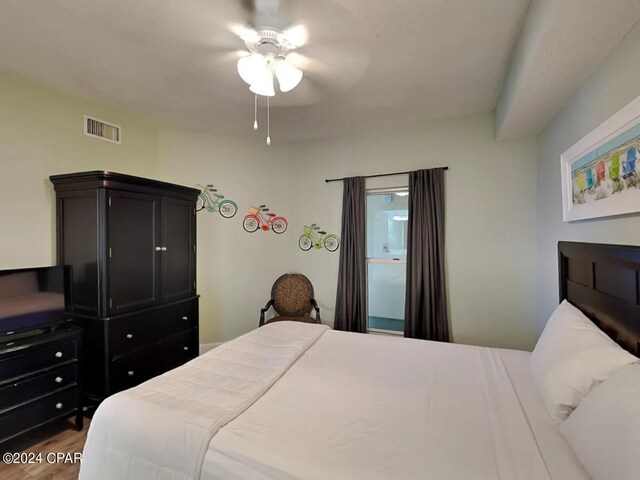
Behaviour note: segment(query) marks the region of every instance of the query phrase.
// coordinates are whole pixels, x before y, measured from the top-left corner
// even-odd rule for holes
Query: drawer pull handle
[[[134,376],[135,372],[133,370],[129,370],[128,372],[128,376]]]
[[[182,320],[186,320],[184,321],[188,320],[188,317],[186,316],[184,316],[183,315]]]
[[[56,409],[61,410],[63,407],[64,406],[62,402],[58,402],[55,406]]]
[[[55,383],[58,383],[59,384],[63,382],[63,378],[59,376],[58,375],[55,379]]]
[[[188,348],[190,347],[187,346],[183,347],[183,349],[184,351],[188,351],[190,349]]]
[[[63,353],[60,351],[59,351],[55,353],[55,357],[57,358],[61,358],[63,357]]]
[[[128,339],[132,339],[133,338],[133,334],[130,333],[126,335],[127,340]]]

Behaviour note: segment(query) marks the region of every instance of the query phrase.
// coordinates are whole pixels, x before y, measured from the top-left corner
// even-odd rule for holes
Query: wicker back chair
[[[310,323],[321,323],[320,311],[314,296],[313,286],[307,277],[301,274],[293,274],[289,273],[283,275],[276,280],[272,288],[270,300],[261,311],[259,326],[276,321],[298,321]],[[265,314],[272,306],[278,315],[265,321]],[[312,310],[315,310],[315,317],[310,316]]]

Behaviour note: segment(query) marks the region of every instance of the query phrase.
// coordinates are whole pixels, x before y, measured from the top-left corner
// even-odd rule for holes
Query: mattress
[[[252,331],[184,365],[133,388],[114,395],[102,402],[94,414],[85,444],[79,478],[83,480],[115,479],[120,480],[168,479],[181,480],[200,478],[201,466],[210,441],[219,429],[250,407],[321,337],[328,327],[294,322],[280,322]]]
[[[359,479],[422,478],[443,480],[536,479],[584,480],[589,478],[544,408],[533,382],[526,352],[331,331],[322,326],[278,321],[230,342],[169,373],[106,400],[98,409],[91,424],[81,470],[81,478],[156,479]]]
[[[219,431],[210,444],[202,468],[202,479],[435,479],[440,480],[541,479],[585,480],[589,477],[545,410],[530,373],[528,352],[485,348],[396,338],[328,331],[289,370],[274,386],[249,409]]]

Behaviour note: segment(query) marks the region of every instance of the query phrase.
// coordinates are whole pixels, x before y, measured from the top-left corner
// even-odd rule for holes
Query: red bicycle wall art
[[[267,231],[270,229],[277,234],[282,234],[287,230],[288,224],[287,220],[283,217],[269,212],[269,208],[265,205],[261,205],[258,207],[251,206],[248,213],[244,218],[243,223],[243,227],[247,232],[252,233],[261,228],[262,230]]]

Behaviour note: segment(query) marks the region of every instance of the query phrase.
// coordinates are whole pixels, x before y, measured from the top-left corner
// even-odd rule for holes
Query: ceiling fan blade
[[[332,88],[341,89],[349,88],[359,81],[366,73],[370,60],[370,52],[365,49],[343,49],[330,46],[316,45],[312,42],[307,46],[290,54],[287,58],[293,65],[303,70],[306,76]]]
[[[256,7],[255,0],[240,0],[240,4],[245,12],[253,17],[256,13]]]
[[[283,31],[283,33],[287,39],[290,44],[297,48],[301,47],[307,44],[309,39],[309,32],[307,26],[301,22],[297,22],[286,27]]]
[[[310,105],[320,102],[322,99],[321,86],[315,81],[309,78],[305,79],[303,78],[302,82],[294,89],[282,95],[278,90],[276,96],[271,98],[271,106],[275,108],[284,107],[292,107]]]
[[[255,11],[255,15],[260,16],[272,16],[274,17],[280,15],[280,0],[242,0],[245,1],[251,1],[254,5]]]
[[[304,71],[306,77],[315,80],[318,84],[332,88],[343,89],[350,87],[363,77],[369,65],[370,51],[366,48],[356,48],[363,34],[362,26],[352,13],[335,0],[313,1],[301,1],[288,3],[288,14],[297,20],[285,28],[284,32],[298,48],[291,52],[287,58],[293,64]]]
[[[348,44],[349,39],[359,39],[362,35],[361,26],[352,13],[335,0],[318,0],[290,2],[281,10],[286,10],[286,18],[294,21],[283,30],[287,31],[298,25],[304,25],[310,43],[329,41],[334,41],[338,44]]]

